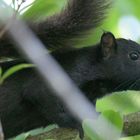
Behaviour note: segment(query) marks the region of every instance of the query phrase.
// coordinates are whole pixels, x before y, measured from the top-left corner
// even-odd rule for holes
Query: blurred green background
[[[140,0],[113,0],[113,2],[112,6],[108,11],[107,17],[103,22],[101,26],[96,29],[97,30],[92,31],[90,36],[83,40],[81,44],[82,46],[91,44],[95,43],[100,40],[100,37],[104,30],[105,31],[111,31],[117,37],[122,37],[128,39],[132,39],[132,40],[140,42],[140,13],[139,8],[140,4]],[[59,11],[66,4],[66,0],[36,0],[35,4],[26,12],[24,14],[24,18],[28,18],[34,20],[39,20],[43,18],[43,19],[47,16]]]
[[[131,39],[135,41],[140,42],[140,29],[139,31],[140,25],[140,13],[139,8],[140,4],[140,0],[112,0],[113,2],[112,6],[111,7],[108,11],[107,18],[103,21],[102,25],[95,30],[90,33],[92,34],[85,39],[84,39],[81,44],[82,46],[91,44],[95,43],[100,40],[100,37],[104,30],[105,31],[111,31],[117,37],[122,37],[127,39]],[[38,20],[45,19],[46,17],[58,12],[64,7],[67,2],[67,0],[27,0],[25,4],[22,4],[22,5],[21,9],[34,1],[34,4],[23,14],[24,9],[22,12],[24,18],[32,20]],[[10,4],[14,0],[5,0],[6,2]],[[109,1],[111,0],[107,0]]]

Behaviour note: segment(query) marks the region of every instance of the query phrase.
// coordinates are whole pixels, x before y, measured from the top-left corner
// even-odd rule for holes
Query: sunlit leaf
[[[112,110],[107,110],[103,112],[101,112],[103,113],[99,116],[105,118],[107,120],[111,123],[113,124],[111,125],[113,125],[120,131],[120,135],[121,134],[123,126],[123,119],[121,115],[119,113]]]
[[[124,91],[126,92],[121,92],[115,93],[109,96],[104,96],[106,97],[97,100],[96,105],[96,110],[99,112],[104,112],[106,110],[114,110],[122,113],[123,115],[135,112],[140,111],[140,92],[138,91]]]

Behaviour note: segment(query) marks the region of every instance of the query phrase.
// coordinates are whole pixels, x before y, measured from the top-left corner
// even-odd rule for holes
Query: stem
[[[32,3],[24,7],[20,10],[19,9],[19,13],[20,13],[27,8],[33,5],[34,2],[32,2]]]

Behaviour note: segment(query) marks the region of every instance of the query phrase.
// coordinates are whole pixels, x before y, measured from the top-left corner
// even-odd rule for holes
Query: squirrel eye
[[[138,53],[134,52],[130,53],[129,55],[132,61],[133,59],[134,61],[138,59],[139,57]]]

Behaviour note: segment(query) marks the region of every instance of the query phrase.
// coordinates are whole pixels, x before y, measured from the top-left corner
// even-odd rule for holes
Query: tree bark
[[[140,134],[140,112],[136,112],[138,113],[134,113],[124,116],[124,122],[123,133],[127,135],[128,136],[132,136]]]

